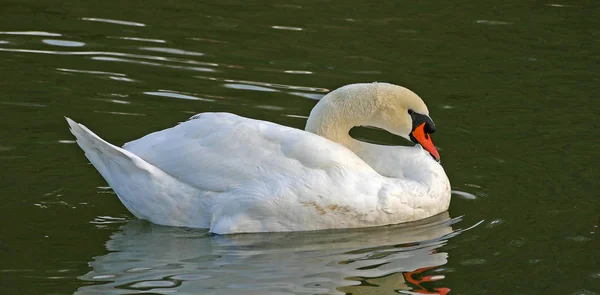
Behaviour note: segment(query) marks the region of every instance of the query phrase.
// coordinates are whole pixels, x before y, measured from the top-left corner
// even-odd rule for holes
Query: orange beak
[[[425,133],[424,129],[425,125],[425,123],[423,123],[415,128],[412,132],[411,134],[422,147],[426,150],[433,156],[436,161],[440,161],[440,157],[439,153],[433,143],[429,134]]]

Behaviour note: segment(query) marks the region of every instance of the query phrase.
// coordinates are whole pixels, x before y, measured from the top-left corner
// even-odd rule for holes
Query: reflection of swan
[[[350,84],[333,91],[320,100],[310,114],[305,131],[268,122],[249,119],[226,113],[203,113],[175,127],[153,133],[119,148],[101,139],[84,126],[67,119],[73,133],[88,158],[112,187],[123,203],[136,217],[164,225],[209,228],[211,232],[221,233],[304,231],[321,229],[366,227],[400,223],[426,218],[447,210],[450,200],[450,184],[442,166],[434,160],[440,157],[429,135],[435,128],[425,104],[416,94],[405,88],[387,83]],[[348,133],[352,127],[361,125],[378,127],[420,144],[416,147],[381,146],[354,140]]]
[[[80,288],[76,294],[129,294],[147,290],[156,293],[197,294],[328,294],[346,292],[357,294],[368,294],[369,288],[357,285],[362,281],[375,282],[380,285],[374,295],[396,290],[411,290],[404,280],[415,283],[410,272],[447,264],[447,254],[435,251],[452,235],[451,221],[445,213],[425,220],[401,225],[366,229],[336,230],[296,233],[274,233],[221,236],[210,235],[207,231],[182,228],[163,227],[137,220],[128,223],[107,242],[108,254],[96,258],[89,265],[94,269],[80,279],[99,283]]]

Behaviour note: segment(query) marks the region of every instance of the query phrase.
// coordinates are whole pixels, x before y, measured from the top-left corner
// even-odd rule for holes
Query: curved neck
[[[354,151],[358,141],[354,139],[349,135],[349,131],[354,127],[360,125],[360,124],[346,120],[336,120],[334,116],[330,115],[324,116],[325,120],[314,120],[311,111],[311,115],[307,121],[305,130],[307,131],[341,144]]]
[[[305,130],[341,144],[354,151],[358,148],[360,142],[354,139],[349,135],[349,131],[355,126],[378,125],[374,122],[371,122],[378,104],[377,82],[368,84],[356,84],[343,87],[331,92],[322,98],[312,110],[306,124]],[[369,97],[374,99],[363,99]]]

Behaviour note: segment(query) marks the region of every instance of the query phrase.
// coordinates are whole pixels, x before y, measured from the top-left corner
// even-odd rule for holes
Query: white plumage
[[[317,105],[311,114],[306,131],[226,113],[202,113],[174,127],[146,135],[119,148],[103,140],[84,126],[67,118],[72,132],[88,158],[117,194],[125,206],[137,217],[162,225],[210,228],[211,232],[222,234],[249,232],[299,231],[335,228],[354,228],[399,223],[425,218],[447,210],[450,199],[450,186],[442,167],[421,146],[409,147],[378,146],[354,140],[347,133],[354,125],[370,125],[384,128],[393,133],[406,137],[405,114],[408,108],[419,110],[428,115],[427,109],[418,96],[404,88],[390,84],[372,83],[345,86],[328,94]],[[367,101],[373,110],[365,112],[363,103],[360,110],[352,111],[354,100]],[[403,112],[393,119],[384,112]],[[392,105],[397,109],[381,110]],[[386,117],[380,121],[373,116]]]

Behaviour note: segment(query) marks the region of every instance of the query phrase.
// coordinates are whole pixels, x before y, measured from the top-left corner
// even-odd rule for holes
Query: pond
[[[398,1],[382,3],[351,1],[264,1],[260,4],[243,1],[142,1],[108,2],[7,0],[0,5],[0,193],[2,200],[2,237],[0,241],[0,282],[5,294],[172,294],[600,294],[600,217],[597,127],[599,123],[600,63],[600,8],[591,1],[548,2],[538,1]],[[170,127],[200,112],[224,111],[303,129],[309,111],[324,94],[345,84],[371,81],[389,82],[410,88],[424,99],[437,126],[434,138],[453,189],[450,211],[419,222],[367,229],[218,236],[204,230],[158,226],[133,218],[85,157],[67,128],[64,115],[83,123],[105,139],[119,145],[157,130]],[[367,141],[395,145],[408,144],[402,139],[379,130],[356,128],[351,135]]]

